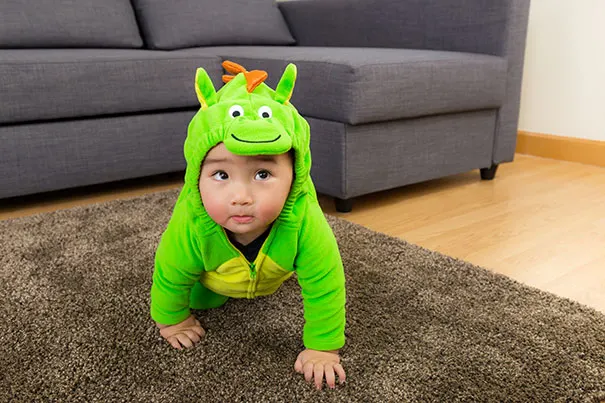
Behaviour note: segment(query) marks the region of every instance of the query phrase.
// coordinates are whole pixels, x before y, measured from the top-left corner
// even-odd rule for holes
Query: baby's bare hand
[[[204,337],[205,332],[200,323],[195,317],[189,316],[186,320],[174,325],[166,325],[156,324],[160,329],[160,335],[170,343],[175,348],[180,350],[184,347],[189,348],[200,341]]]
[[[321,390],[325,375],[327,385],[331,388],[335,388],[335,375],[337,375],[341,384],[345,382],[346,375],[344,369],[340,363],[340,358],[337,351],[321,351],[306,349],[298,355],[294,368],[296,372],[303,373],[306,381],[309,382],[314,378],[316,388]]]

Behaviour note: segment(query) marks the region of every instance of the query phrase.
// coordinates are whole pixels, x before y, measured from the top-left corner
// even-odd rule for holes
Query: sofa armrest
[[[406,48],[479,53],[503,57],[507,60],[508,66],[505,101],[498,114],[494,144],[493,162],[498,163],[512,160],[514,156],[519,110],[521,83],[530,0],[312,0],[291,0],[277,2],[289,27],[299,46],[370,47]]]

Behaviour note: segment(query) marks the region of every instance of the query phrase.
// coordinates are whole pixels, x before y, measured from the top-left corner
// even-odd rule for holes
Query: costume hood
[[[187,164],[184,187],[180,197],[187,197],[195,215],[210,220],[202,204],[198,186],[202,162],[210,149],[222,142],[231,153],[239,155],[256,155],[279,154],[294,150],[294,178],[290,193],[280,216],[288,216],[297,198],[303,194],[311,192],[315,198],[315,192],[310,176],[311,160],[310,149],[310,130],[307,122],[289,101],[293,92],[297,72],[295,64],[288,64],[275,90],[264,84],[268,74],[262,70],[246,71],[242,66],[226,60],[222,65],[227,72],[234,75],[224,75],[222,80],[226,83],[217,93],[206,71],[202,68],[197,69],[195,80],[195,89],[201,107],[190,122],[184,148],[184,152]]]

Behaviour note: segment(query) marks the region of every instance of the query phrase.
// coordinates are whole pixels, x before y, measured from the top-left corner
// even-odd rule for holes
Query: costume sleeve
[[[153,276],[153,283],[151,289],[151,318],[158,323],[168,325],[180,323],[190,315],[189,300],[191,290],[196,281],[198,281],[203,270],[203,264],[193,229],[192,221],[182,205],[177,204],[167,227],[161,238],[155,257],[155,268]]]
[[[345,343],[344,331],[345,327],[345,280],[342,262],[335,237],[317,202],[312,202],[309,207],[303,221],[299,238],[299,247],[295,263],[295,267],[303,298],[305,324],[303,331],[303,342],[306,348],[323,351],[340,349]]]

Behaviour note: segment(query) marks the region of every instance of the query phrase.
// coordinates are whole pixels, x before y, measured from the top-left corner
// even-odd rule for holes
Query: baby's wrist
[[[316,351],[328,353],[330,353],[334,354],[339,355],[339,350],[314,350]],[[310,349],[308,350],[312,350],[314,349]]]
[[[162,324],[158,322],[155,322],[157,327],[161,330],[162,329],[177,325],[182,323],[186,321],[192,317],[191,314],[188,317],[182,321],[178,323],[170,324],[172,325]]]

